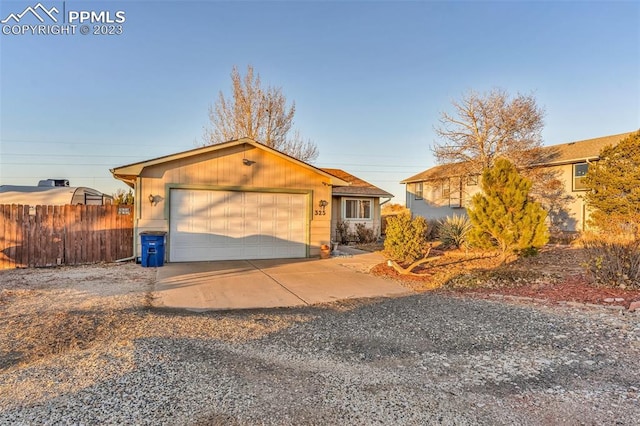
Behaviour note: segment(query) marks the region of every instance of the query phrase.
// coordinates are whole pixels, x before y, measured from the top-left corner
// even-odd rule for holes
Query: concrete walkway
[[[385,260],[378,254],[342,248],[342,256],[325,259],[294,259],[169,263],[157,269],[157,280],[154,287],[153,298],[155,307],[184,309],[196,311],[288,307],[316,304],[351,298],[384,297],[412,294],[410,290],[394,282],[373,276],[367,273],[373,266]]]

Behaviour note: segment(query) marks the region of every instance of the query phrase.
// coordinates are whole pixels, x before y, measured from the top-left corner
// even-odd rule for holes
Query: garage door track
[[[289,307],[331,302],[342,299],[398,296],[410,294],[409,290],[394,282],[367,274],[371,267],[385,260],[378,254],[349,250],[349,255],[326,259],[292,259],[170,263],[157,269],[157,276],[153,296],[153,307],[183,309],[197,311]]]

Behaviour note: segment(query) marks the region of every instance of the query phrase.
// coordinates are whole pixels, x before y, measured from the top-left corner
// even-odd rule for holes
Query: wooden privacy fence
[[[37,206],[35,208],[21,205],[0,205],[0,269],[27,267],[42,267],[58,265],[74,265],[113,261],[133,256],[133,206],[93,205]]]

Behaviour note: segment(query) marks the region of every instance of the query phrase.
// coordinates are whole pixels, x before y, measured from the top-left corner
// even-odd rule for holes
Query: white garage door
[[[246,192],[171,189],[170,209],[169,260],[174,262],[220,260],[286,258],[306,257],[307,213],[306,195],[300,194]]]

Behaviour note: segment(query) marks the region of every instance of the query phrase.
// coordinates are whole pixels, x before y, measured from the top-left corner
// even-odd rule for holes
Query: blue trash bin
[[[164,247],[165,245],[165,238],[166,232],[154,231],[148,231],[140,233],[142,249],[141,264],[144,267],[162,267],[164,263],[165,251]]]

